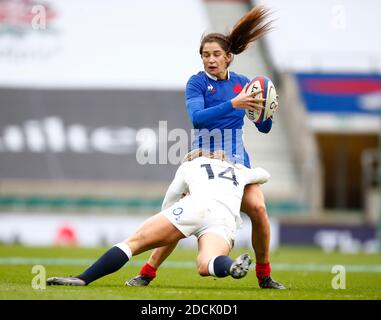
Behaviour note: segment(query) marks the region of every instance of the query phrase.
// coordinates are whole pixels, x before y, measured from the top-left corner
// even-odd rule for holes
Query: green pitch
[[[109,248],[92,249],[55,247],[43,248],[16,246],[0,246],[0,299],[61,299],[72,300],[91,299],[168,300],[189,299],[204,300],[213,299],[217,300],[232,299],[247,300],[268,299],[323,299],[327,300],[336,299],[358,300],[363,299],[381,299],[381,255],[352,254],[348,255],[336,253],[327,254],[316,248],[298,248],[284,247],[272,252],[272,276],[284,284],[289,290],[259,290],[253,267],[245,278],[238,280],[230,278],[216,279],[198,276],[195,265],[196,251],[178,248],[158,272],[158,276],[149,287],[124,287],[125,280],[135,275],[149,254],[138,255],[122,269],[85,287],[48,286],[44,289],[33,289],[32,285],[34,276],[41,276],[41,273],[32,273],[33,265],[42,265],[46,271],[46,277],[75,275],[82,271]],[[345,289],[332,289],[332,281],[337,274],[331,272],[334,265],[341,265],[345,267]],[[232,257],[247,251],[253,254],[251,250],[234,249]],[[35,284],[41,283],[35,280]]]

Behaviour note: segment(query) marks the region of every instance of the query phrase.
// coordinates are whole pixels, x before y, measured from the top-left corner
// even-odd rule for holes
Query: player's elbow
[[[194,112],[191,117],[192,123],[194,127],[194,128],[199,129],[204,128],[206,124],[205,123],[202,118],[199,114],[198,112]]]
[[[193,126],[195,129],[199,129],[203,128],[203,124],[202,121],[199,120],[198,117],[193,116],[192,118],[192,122]]]

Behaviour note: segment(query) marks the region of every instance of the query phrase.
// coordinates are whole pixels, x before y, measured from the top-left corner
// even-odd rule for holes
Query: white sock
[[[216,258],[216,257],[212,258],[208,263],[208,269],[209,275],[216,277],[216,275],[214,269],[214,262]]]
[[[127,256],[129,258],[127,259],[131,259],[132,255],[131,249],[130,248],[126,243],[122,242],[115,244],[115,246],[122,250]]]

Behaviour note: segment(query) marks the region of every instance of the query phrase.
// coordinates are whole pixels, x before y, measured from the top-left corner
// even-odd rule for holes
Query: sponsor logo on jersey
[[[175,209],[171,212],[176,216],[178,216],[182,214],[183,212],[183,208],[180,207]]]
[[[214,87],[210,84],[209,83],[207,88],[209,92],[214,92],[212,93],[216,92],[216,88],[215,90]]]
[[[176,217],[175,219],[176,221],[180,219],[180,216],[183,212],[183,208],[179,207],[175,209],[172,212],[175,217]]]

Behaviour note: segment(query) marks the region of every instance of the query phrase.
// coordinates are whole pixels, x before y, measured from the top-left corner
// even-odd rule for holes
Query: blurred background
[[[225,0],[147,1],[113,0],[0,0],[0,242],[8,244],[96,246],[113,244],[127,237],[144,219],[160,210],[162,199],[178,165],[168,159],[168,151],[179,142],[173,130],[180,127],[189,133],[183,149],[185,153],[191,141],[191,124],[185,111],[184,90],[188,78],[203,68],[198,52],[201,35],[206,32],[228,32],[237,20],[255,5],[264,4],[273,11],[273,31],[234,60],[230,70],[249,76],[266,75],[272,79],[280,96],[280,108],[275,117],[272,131],[266,135],[259,133],[253,124],[245,120],[245,140],[253,166],[262,166],[272,173],[271,181],[263,186],[272,227],[272,248],[284,245],[318,246],[327,251],[376,253],[380,248],[381,231],[380,204],[381,69],[380,2],[375,0],[266,1]],[[246,220],[237,240],[237,246],[250,246],[251,224]],[[148,154],[144,165],[136,159],[139,153]],[[182,245],[195,245],[194,239],[187,239]]]

